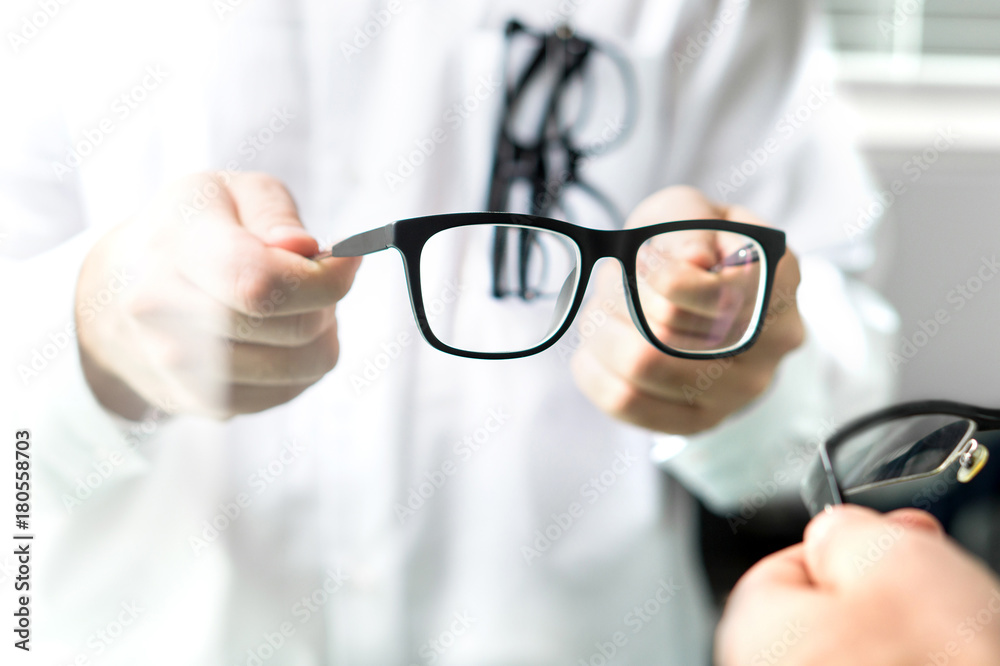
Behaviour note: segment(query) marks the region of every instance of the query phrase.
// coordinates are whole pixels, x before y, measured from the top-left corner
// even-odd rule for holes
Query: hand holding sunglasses
[[[876,411],[845,426],[820,445],[817,458],[803,479],[802,497],[812,516],[827,508],[867,494],[879,493],[899,487],[913,489],[921,482],[939,477],[956,479],[959,483],[969,483],[982,469],[990,456],[982,436],[1000,430],[1000,410],[947,401],[922,401],[901,404]]]

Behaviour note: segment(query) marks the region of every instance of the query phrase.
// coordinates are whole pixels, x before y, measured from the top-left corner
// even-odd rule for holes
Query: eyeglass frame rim
[[[815,515],[828,506],[845,503],[843,498],[847,492],[840,483],[832,464],[833,455],[841,445],[861,432],[890,421],[915,416],[950,416],[970,421],[974,426],[963,440],[935,470],[902,478],[868,484],[850,490],[868,490],[935,476],[950,467],[961,454],[961,450],[976,433],[1000,430],[1000,409],[987,408],[960,402],[944,400],[921,400],[901,403],[883,408],[855,419],[836,431],[828,438],[820,443],[817,452],[817,458],[803,477],[801,492],[803,501],[810,513]],[[825,493],[830,501],[818,501]]]
[[[399,220],[341,241],[321,256],[358,256],[394,247],[402,257],[411,307],[421,335],[435,349],[460,357],[487,360],[502,360],[528,357],[542,352],[557,343],[572,325],[579,311],[596,261],[605,258],[617,259],[622,269],[629,313],[643,337],[659,351],[678,358],[704,360],[731,357],[744,352],[754,344],[762,331],[772,291],[777,264],[786,251],[785,232],[770,227],[716,219],[682,220],[626,229],[607,230],[584,227],[557,219],[518,213],[496,212],[467,212],[430,215]],[[576,292],[559,327],[539,344],[526,350],[514,352],[478,352],[460,349],[446,344],[435,336],[427,319],[420,283],[420,259],[425,242],[437,233],[451,228],[482,225],[528,227],[559,233],[574,242],[579,250],[581,263]],[[763,293],[753,333],[738,346],[718,352],[689,352],[673,349],[657,340],[640,309],[635,261],[640,245],[651,237],[667,231],[697,230],[735,232],[750,237],[762,247],[765,262]]]

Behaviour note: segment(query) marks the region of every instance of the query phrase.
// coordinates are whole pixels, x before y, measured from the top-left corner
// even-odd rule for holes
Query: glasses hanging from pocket
[[[623,217],[609,198],[580,176],[583,162],[614,148],[626,138],[633,127],[637,104],[635,77],[627,60],[612,47],[578,36],[565,24],[550,32],[535,31],[514,20],[506,28],[504,107],[498,130],[487,205],[487,211],[524,211],[533,215],[575,220],[566,193],[571,190],[592,201],[615,228],[623,226]],[[492,293],[495,298],[515,297],[528,301],[542,293],[530,282],[541,268],[532,262],[544,256],[544,241],[532,229],[498,228],[492,242]],[[621,110],[607,118],[596,116],[597,67],[608,67],[617,72],[621,83]],[[604,90],[605,97],[616,95],[617,90]]]

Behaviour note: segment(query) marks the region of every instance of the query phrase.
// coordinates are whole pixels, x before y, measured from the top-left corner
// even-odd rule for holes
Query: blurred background
[[[860,211],[852,224],[863,225],[870,215],[886,211],[879,237],[879,258],[867,279],[892,302],[900,316],[899,356],[890,360],[898,371],[899,401],[938,398],[1000,408],[1000,252],[1000,3],[996,0],[822,0],[831,33],[830,57],[837,73],[839,96],[852,112],[855,134],[882,192],[869,211]],[[763,555],[799,540],[807,518],[794,497],[783,506],[776,504],[735,533],[725,519],[703,511],[702,546],[713,587],[720,602],[740,573]],[[1000,437],[991,463],[976,482],[929,503],[955,538],[1000,569]]]

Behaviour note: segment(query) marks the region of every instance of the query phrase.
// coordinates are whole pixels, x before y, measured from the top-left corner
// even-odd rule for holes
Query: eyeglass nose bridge
[[[591,237],[581,244],[582,268],[579,290],[585,292],[592,275],[600,271],[595,270],[599,262],[604,259],[614,260],[618,265],[621,275],[620,294],[625,302],[631,320],[644,339],[658,349],[663,350],[664,345],[652,335],[639,304],[637,268],[637,254],[641,243],[637,244],[634,238],[617,230],[585,229]]]
[[[602,259],[610,259],[617,262],[621,273],[621,294],[625,302],[632,322],[646,341],[662,351],[666,351],[666,346],[654,336],[642,312],[638,289],[637,261],[640,248],[645,240],[644,236],[623,232],[640,231],[636,229],[617,230],[585,229],[586,234],[590,236],[581,246],[582,258],[585,268],[580,280],[587,280]],[[588,285],[581,281],[581,289],[585,290]]]

